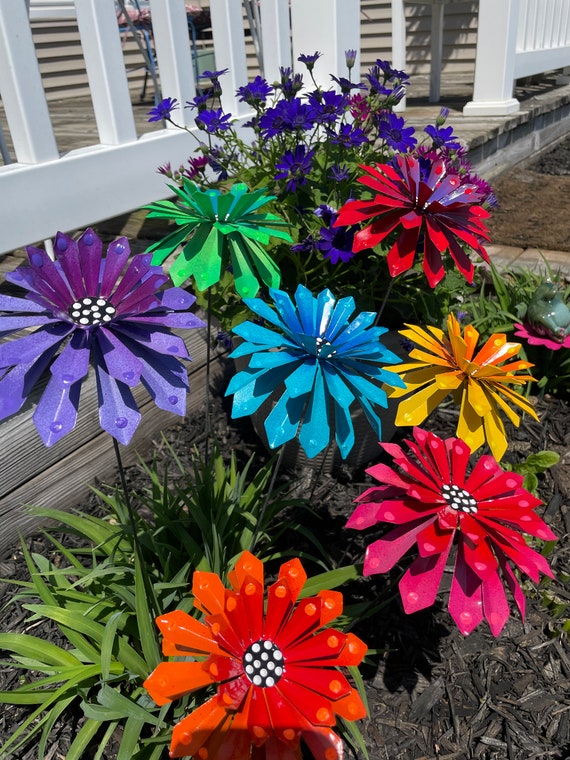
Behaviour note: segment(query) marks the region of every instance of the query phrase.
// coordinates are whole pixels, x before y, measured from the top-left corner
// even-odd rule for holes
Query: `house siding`
[[[59,99],[89,94],[84,62],[76,23],[72,20],[34,19],[31,24],[42,76],[48,100]],[[443,74],[472,74],[474,69],[477,23],[477,2],[458,2],[445,7],[443,61]],[[391,60],[391,3],[377,0],[361,0],[361,68],[363,73],[378,59]],[[429,5],[406,5],[407,29],[407,71],[411,76],[429,73],[430,22],[431,12]],[[141,90],[144,76],[143,60],[136,43],[130,35],[126,35],[124,43],[125,62],[130,85],[134,92]],[[253,77],[257,72],[257,64],[251,36],[248,36],[246,45],[248,72]],[[244,13],[244,25],[247,29],[247,20]],[[199,48],[208,43],[199,42]]]

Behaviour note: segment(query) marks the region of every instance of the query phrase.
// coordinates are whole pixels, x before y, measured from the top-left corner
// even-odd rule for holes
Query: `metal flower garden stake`
[[[11,338],[0,344],[0,421],[19,411],[46,372],[49,380],[39,399],[32,419],[45,445],[53,446],[76,426],[82,384],[92,365],[96,376],[100,426],[112,436],[136,545],[137,534],[118,444],[129,444],[141,418],[132,389],[142,383],[159,408],[185,416],[188,376],[183,361],[190,358],[184,340],[171,329],[204,327],[203,322],[188,310],[196,298],[179,287],[162,288],[169,280],[160,267],[152,264],[150,254],[140,254],[131,258],[127,238],[120,238],[110,243],[104,256],[102,240],[89,228],[77,241],[59,232],[54,243],[55,261],[39,248],[27,247],[29,266],[21,266],[5,277],[9,282],[26,290],[24,297],[0,295],[0,337]]]
[[[153,256],[153,262],[161,264],[181,246],[180,252],[170,267],[169,273],[175,285],[180,285],[192,277],[200,291],[208,290],[208,336],[211,328],[211,287],[219,283],[223,270],[232,272],[236,293],[242,298],[256,296],[261,282],[269,287],[278,287],[280,283],[280,270],[264,248],[273,237],[292,243],[290,235],[281,228],[287,224],[277,215],[258,210],[275,198],[265,195],[263,189],[249,193],[246,184],[235,184],[225,194],[215,188],[203,191],[192,181],[184,179],[182,187],[168,186],[179,197],[176,202],[166,200],[148,205],[149,217],[173,220],[178,228],[147,249]],[[210,343],[208,339],[207,350],[206,405],[206,438],[209,438],[209,381]]]

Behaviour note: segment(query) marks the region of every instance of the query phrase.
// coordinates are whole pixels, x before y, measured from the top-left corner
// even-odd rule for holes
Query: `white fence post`
[[[80,33],[100,142],[104,145],[118,145],[136,140],[136,131],[116,16],[114,0],[76,0],[77,21]]]
[[[270,83],[280,79],[280,67],[291,67],[292,63],[291,48],[291,26],[289,8],[289,0],[260,0],[260,8],[264,74],[266,80]]]
[[[25,0],[0,0],[0,90],[17,160],[21,164],[34,164],[59,157],[38,65],[28,17],[27,7]]]
[[[304,72],[306,67],[296,61],[300,54],[312,54],[317,51],[323,53],[313,72],[317,85],[329,90],[333,85],[329,75],[348,76],[345,59],[345,50],[350,49],[356,50],[355,72],[360,72],[360,0],[291,0],[291,21],[293,44],[293,65],[295,71]]]
[[[189,33],[184,0],[151,0],[151,11],[153,22],[153,34],[156,46],[156,53],[163,97],[172,97],[179,101],[180,107],[173,116],[177,123],[193,127],[195,113],[190,109],[184,107],[186,102],[194,98],[196,91],[191,53]],[[167,127],[173,126],[167,123]]]
[[[212,29],[215,42],[215,57],[217,70],[229,69],[221,81],[223,91],[221,100],[223,109],[226,113],[230,112],[235,118],[249,113],[251,109],[247,104],[239,101],[235,94],[237,89],[247,83],[247,71],[244,33],[236,34],[236,30],[243,31],[244,25],[242,7],[242,3],[235,0],[211,0],[210,7]]]
[[[504,115],[518,111],[520,107],[519,101],[513,97],[515,74],[516,45],[518,24],[519,0],[480,0],[479,9],[474,89],[473,99],[464,106],[463,113],[467,115]]]

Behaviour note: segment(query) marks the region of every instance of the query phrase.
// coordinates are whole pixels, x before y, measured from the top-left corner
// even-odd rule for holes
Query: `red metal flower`
[[[331,730],[337,715],[351,721],[364,717],[367,712],[358,694],[337,667],[360,664],[367,646],[354,635],[323,627],[342,612],[342,594],[334,591],[322,591],[295,604],[307,577],[299,560],[294,559],[281,566],[277,581],[269,587],[265,615],[263,563],[245,551],[230,576],[231,589],[226,589],[217,574],[195,571],[193,583],[194,605],[205,614],[205,624],[179,610],[160,616],[157,623],[163,635],[163,654],[192,659],[160,663],[144,684],[157,704],[163,705],[208,685],[218,684],[216,695],[195,710],[174,727],[170,751],[172,758],[191,756],[214,760],[244,760],[270,758],[277,760],[301,760],[301,738],[317,760],[341,760],[342,740]]]
[[[480,205],[485,197],[474,184],[463,183],[457,174],[448,174],[444,160],[435,160],[426,169],[418,158],[409,154],[397,154],[397,168],[389,164],[359,167],[368,174],[358,178],[359,182],[371,188],[376,194],[373,200],[350,200],[341,209],[335,225],[353,225],[372,219],[371,223],[355,234],[353,252],[375,247],[394,231],[399,234],[386,256],[391,277],[411,269],[417,252],[423,250],[423,269],[430,286],[434,287],[445,276],[442,255],[447,249],[464,278],[471,283],[474,275],[474,267],[464,247],[470,248],[488,262],[488,256],[480,240],[490,240],[484,220],[490,213]]]
[[[398,526],[367,547],[364,566],[364,575],[386,572],[417,542],[419,554],[400,581],[400,591],[405,611],[411,613],[433,604],[453,545],[457,545],[448,608],[462,634],[469,634],[485,617],[495,637],[502,630],[510,614],[503,582],[507,584],[524,619],[525,597],[511,565],[537,583],[540,573],[553,576],[546,559],[527,545],[525,539],[513,527],[544,540],[557,538],[534,510],[542,502],[522,487],[522,476],[512,472],[504,472],[492,456],[481,456],[467,475],[471,451],[466,443],[458,438],[441,439],[434,434],[415,427],[413,431],[414,440],[406,440],[411,456],[395,444],[380,444],[394,460],[395,469],[381,463],[367,471],[383,485],[372,487],[358,498],[360,503],[346,525],[361,530],[381,522],[393,523]]]

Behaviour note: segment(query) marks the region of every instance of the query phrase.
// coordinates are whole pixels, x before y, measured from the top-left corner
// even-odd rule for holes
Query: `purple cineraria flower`
[[[437,125],[429,125],[424,128],[424,132],[428,134],[431,137],[434,147],[438,148],[446,148],[450,150],[460,149],[461,145],[453,133],[453,126],[444,127]]]
[[[356,59],[357,51],[354,49],[349,49],[345,51],[345,57],[346,65],[349,71],[354,67]]]
[[[314,93],[309,96],[308,101],[315,111],[315,122],[321,124],[334,124],[338,118],[343,115],[348,104],[348,100],[346,96],[342,94],[338,94],[332,90],[329,91]]]
[[[398,80],[403,83],[409,82],[409,76],[402,70],[393,69],[389,61],[377,59],[375,63],[375,68],[382,72],[386,81]]]
[[[171,112],[178,108],[178,100],[174,98],[165,98],[157,104],[157,106],[148,111],[148,122],[152,122],[166,120],[170,120]]]
[[[331,79],[338,84],[341,90],[342,94],[349,94],[351,90],[356,89],[366,89],[366,85],[363,83],[354,83],[347,79],[343,77],[337,77],[334,75],[330,75]]]
[[[210,79],[211,81],[218,80],[220,76],[221,76],[227,73],[229,68],[222,69],[224,70],[214,71],[206,70],[201,73],[198,78],[201,79]]]
[[[193,179],[201,173],[203,173],[206,167],[210,164],[210,160],[208,156],[198,156],[188,158],[188,166],[183,170],[183,175],[189,179]]]
[[[415,130],[412,126],[405,128],[405,119],[392,112],[383,112],[378,121],[378,137],[384,140],[389,147],[396,151],[400,151],[404,152],[415,147],[417,141],[414,136]]]
[[[348,179],[349,173],[349,167],[345,164],[340,165],[334,164],[331,168],[330,178],[339,183],[344,181]]]
[[[193,109],[197,109],[199,112],[205,110],[207,107],[208,100],[212,97],[211,91],[207,91],[200,95],[195,96],[192,101],[187,101],[185,107]]]
[[[336,217],[337,213],[337,210],[327,204],[323,203],[318,206],[314,211],[315,215],[322,220],[325,225],[330,226]]]
[[[356,225],[346,226],[333,226],[338,216],[338,212],[334,209],[326,204],[321,204],[314,212],[317,216],[321,218],[324,224],[320,229],[320,236],[315,242],[315,248],[322,253],[324,259],[329,260],[333,265],[341,261],[345,263],[349,261],[353,258],[354,254],[352,250],[355,232],[359,229]]]
[[[239,100],[253,106],[258,105],[265,102],[267,98],[273,91],[273,87],[262,77],[258,75],[254,80],[246,85],[239,88],[238,89],[236,94],[239,96]]]
[[[314,126],[316,114],[315,109],[308,104],[303,103],[300,99],[296,98],[292,100],[280,100],[274,108],[268,108],[266,112],[260,117],[259,124],[260,131],[265,139],[275,136],[284,132],[295,132],[303,130],[309,130]]]
[[[355,232],[359,229],[355,226],[346,226],[328,228],[326,227],[320,227],[320,238],[316,241],[315,246],[322,254],[324,259],[330,260],[331,264],[335,265],[340,261],[346,263],[352,259],[354,255],[352,249]]]
[[[59,232],[54,242],[55,260],[51,260],[45,251],[34,247],[26,248],[30,266],[21,266],[5,277],[8,281],[28,291],[24,297],[0,295],[0,335],[13,337],[0,345],[0,420],[9,417],[20,409],[41,377],[49,370],[49,379],[33,415],[33,421],[46,445],[51,446],[72,430],[76,422],[81,386],[91,364],[96,370],[100,426],[123,444],[130,442],[141,417],[131,389],[142,382],[158,407],[184,416],[188,384],[187,371],[180,360],[189,358],[184,341],[172,333],[171,328],[192,328],[204,326],[201,320],[187,311],[196,299],[184,290],[175,287],[159,290],[168,280],[161,267],[151,265],[151,254],[138,254],[129,261],[130,251],[127,238],[120,238],[110,243],[104,257],[102,241],[88,228],[77,241]]]
[[[291,252],[300,253],[304,253],[309,254],[315,251],[315,241],[313,235],[308,235],[307,237],[298,243],[290,247]]]
[[[331,130],[327,131],[331,144],[340,145],[348,148],[357,147],[370,141],[368,139],[362,130],[358,128],[354,128],[349,124],[342,125],[337,133]]]
[[[315,150],[307,150],[304,145],[298,145],[294,151],[286,151],[283,155],[280,161],[275,164],[275,168],[279,170],[275,175],[274,179],[287,179],[286,188],[289,192],[295,192],[297,187],[306,184],[307,176],[310,172],[312,168],[312,160],[315,154]]]
[[[306,66],[309,72],[313,70],[315,64],[318,59],[322,55],[320,52],[316,52],[312,55],[302,54],[298,56],[297,60],[302,63]]]
[[[295,95],[303,89],[303,74],[295,74],[291,77],[291,69],[286,69],[280,68],[281,76],[281,83],[276,84],[276,88],[280,90],[283,94],[283,97],[289,100],[295,97]],[[284,76],[288,72],[290,76]]]
[[[201,111],[195,119],[196,125],[200,128],[211,134],[216,134],[214,133],[225,131],[231,128],[231,114],[224,114],[223,109],[206,109]]]

